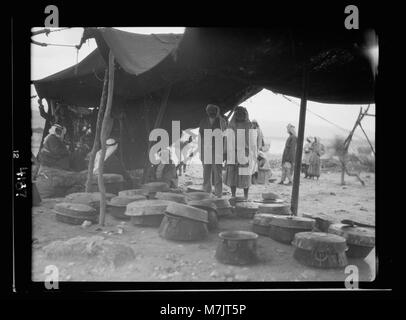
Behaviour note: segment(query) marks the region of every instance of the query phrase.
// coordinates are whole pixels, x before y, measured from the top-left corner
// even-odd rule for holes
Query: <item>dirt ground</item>
[[[46,265],[58,266],[60,281],[240,281],[343,281],[346,276],[343,270],[325,270],[312,268],[302,265],[293,258],[294,247],[282,244],[264,236],[258,237],[258,250],[260,262],[254,266],[240,267],[224,265],[218,262],[214,256],[218,241],[218,233],[225,230],[251,230],[251,220],[232,218],[219,220],[219,230],[210,234],[206,241],[194,242],[173,242],[160,238],[156,228],[144,228],[132,226],[129,222],[123,224],[123,233],[117,233],[119,222],[108,215],[105,227],[101,228],[96,224],[86,228],[64,224],[56,221],[51,209],[60,199],[44,199],[40,207],[33,207],[33,268],[32,276],[34,281],[44,281]],[[346,177],[346,186],[340,186],[340,173],[324,171],[320,179],[311,181],[301,178],[299,209],[299,215],[306,213],[322,213],[337,221],[348,218],[364,223],[375,224],[375,174],[363,172],[362,176],[366,184],[364,188],[354,177]],[[56,240],[66,240],[79,236],[88,237],[98,235],[117,243],[123,243],[131,247],[135,253],[135,259],[119,267],[102,267],[87,259],[48,259],[42,248]],[[282,186],[275,183],[251,186],[250,195],[251,200],[261,199],[261,192],[273,191],[290,203],[291,186]],[[373,250],[365,260],[349,260],[349,264],[358,265],[360,281],[371,281],[375,278],[376,266],[375,250]],[[201,166],[192,164],[180,179],[180,186],[191,184],[202,184]],[[280,178],[280,169],[273,169],[273,178]],[[238,190],[237,196],[242,194],[242,190]]]

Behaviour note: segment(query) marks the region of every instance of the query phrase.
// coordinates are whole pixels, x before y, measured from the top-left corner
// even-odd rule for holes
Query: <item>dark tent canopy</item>
[[[152,128],[162,98],[166,89],[170,88],[166,112],[160,127],[170,130],[172,120],[179,120],[183,129],[196,127],[204,113],[204,108],[209,102],[218,104],[224,113],[265,88],[277,93],[300,97],[302,93],[302,66],[307,63],[309,70],[309,84],[308,99],[319,102],[345,104],[370,103],[374,101],[374,80],[371,66],[364,52],[362,33],[335,32],[308,30],[278,29],[186,28],[184,35],[139,35],[109,28],[85,29],[83,40],[95,37],[98,48],[77,65],[43,79],[34,82],[38,95],[43,98],[52,99],[76,106],[97,107],[101,96],[103,77],[109,50],[113,51],[116,61],[116,70],[113,109],[125,111],[125,127],[126,163],[129,167],[140,167],[146,157],[148,136],[147,131]]]

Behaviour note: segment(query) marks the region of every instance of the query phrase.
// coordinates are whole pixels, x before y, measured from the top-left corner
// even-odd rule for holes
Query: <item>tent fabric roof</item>
[[[102,87],[102,80],[109,50],[113,50],[117,63],[115,87],[115,96],[128,100],[136,100],[154,92],[158,92],[169,85],[173,86],[170,100],[181,99],[186,93],[190,97],[189,106],[192,110],[198,105],[203,108],[205,101],[216,100],[224,112],[231,109],[239,100],[238,96],[244,91],[253,93],[265,88],[277,93],[300,97],[302,89],[302,70],[303,62],[307,61],[310,70],[308,100],[327,103],[348,104],[370,103],[374,101],[374,80],[369,62],[362,52],[362,37],[357,33],[347,33],[307,30],[270,29],[187,28],[184,35],[139,35],[109,28],[92,29],[89,36],[96,39],[98,48],[77,65],[40,80],[33,81],[39,96],[60,100],[70,104],[81,106],[94,106],[99,104]],[[201,82],[191,81],[198,78]],[[189,110],[183,109],[181,113]]]
[[[138,75],[149,70],[161,61],[176,48],[182,36],[178,34],[157,34],[147,35],[130,33],[110,28],[101,28],[99,31],[107,45],[112,51],[116,60],[123,69],[128,73],[134,75]]]

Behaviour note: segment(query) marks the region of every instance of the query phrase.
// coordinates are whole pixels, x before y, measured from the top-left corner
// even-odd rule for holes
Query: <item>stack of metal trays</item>
[[[186,196],[181,194],[168,192],[157,192],[155,196],[156,199],[163,200],[173,201],[174,202],[186,204]]]
[[[165,215],[160,226],[159,231],[160,236],[168,240],[185,241],[196,241],[205,239],[208,235],[208,230],[207,226],[208,222],[208,215],[207,211],[187,205],[176,203],[170,203],[166,209]]]
[[[202,185],[191,185],[187,186],[187,192],[204,192],[203,187]]]
[[[143,196],[125,197],[119,196],[117,196],[113,198],[107,203],[107,212],[112,215],[115,219],[120,220],[130,220],[130,217],[127,215],[125,213],[128,203],[129,204],[135,201],[140,201],[145,200],[147,199]]]
[[[268,192],[266,193],[262,193],[262,199],[265,200],[276,200],[280,199],[280,196],[272,192]]]
[[[236,216],[241,218],[245,218],[252,219],[257,212],[258,212],[259,204],[254,202],[248,201],[244,201],[246,202],[237,202],[235,205],[235,209],[234,211]]]
[[[185,194],[188,200],[199,200],[208,199],[212,199],[214,198],[213,195],[210,194],[202,191],[198,191],[196,192],[189,192]]]
[[[303,217],[314,219],[316,222],[315,226],[318,231],[323,232],[328,232],[329,226],[335,222],[332,218],[324,214],[320,213],[313,213],[311,214],[307,213],[303,213]]]
[[[256,233],[260,235],[267,236],[269,236],[270,227],[270,223],[272,219],[275,215],[264,213],[256,213],[254,217],[252,223],[252,230]]]
[[[303,232],[299,233],[296,233],[292,243],[295,247],[294,258],[301,263],[307,266],[321,268],[343,268],[349,264],[345,252],[347,249],[346,239],[340,236],[328,233],[312,232]]]
[[[279,242],[290,244],[294,239],[295,234],[301,232],[305,232],[312,231],[315,225],[315,220],[313,219],[294,216],[273,215],[272,219],[270,220],[269,231],[269,236],[273,239]]]
[[[80,192],[78,193],[73,193],[68,195],[64,198],[64,202],[83,204],[88,205],[96,209],[97,213],[99,212],[100,204],[100,200],[101,196],[100,192],[93,192],[89,193],[85,192]],[[106,193],[105,195],[106,199],[107,202],[112,199],[116,195],[110,193]]]
[[[347,257],[359,259],[365,259],[375,246],[375,229],[371,228],[355,226],[350,226],[345,224],[337,223],[329,226],[328,232],[334,234],[341,236],[345,238],[348,246]]]
[[[144,189],[132,189],[128,190],[123,190],[118,193],[118,196],[123,197],[134,197],[136,198],[141,196],[145,198],[148,196],[148,190]]]
[[[218,217],[223,217],[232,216],[233,212],[233,209],[228,199],[219,199],[213,199],[213,203],[216,204]]]
[[[258,213],[267,213],[279,215],[290,215],[291,213],[290,206],[286,204],[272,203],[268,203],[270,204],[259,204],[258,209]]]
[[[170,189],[168,184],[164,182],[151,182],[143,185],[142,184],[142,189],[145,189],[148,193],[148,198],[150,199],[154,199],[157,192],[168,192]]]
[[[248,200],[243,197],[231,197],[229,200],[230,205],[234,207],[235,207],[237,203],[242,202],[247,202]]]
[[[54,210],[53,210],[56,215],[56,219],[61,222],[76,225],[81,225],[85,221],[89,221],[93,223],[97,223],[98,219],[98,215],[95,209],[88,205],[77,203],[73,203],[63,202],[55,205]]]
[[[178,194],[183,194],[184,190],[181,188],[170,188],[168,191],[168,192]]]
[[[208,215],[208,229],[209,231],[213,231],[217,229],[218,225],[217,208],[212,199],[205,199],[201,200],[193,200],[188,202],[188,205],[207,211]]]
[[[126,208],[125,215],[130,217],[132,224],[136,226],[155,227],[159,227],[162,221],[166,209],[169,204],[173,202],[170,201],[162,200],[142,200],[129,203]]]

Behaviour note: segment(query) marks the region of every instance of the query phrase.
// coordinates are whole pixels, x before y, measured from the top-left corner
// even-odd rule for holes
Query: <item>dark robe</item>
[[[282,163],[288,162],[292,164],[294,164],[295,160],[296,146],[297,142],[297,138],[296,136],[291,134],[287,140],[285,146],[285,147],[282,158]]]
[[[41,165],[49,167],[54,168],[65,170],[69,170],[69,164],[70,160],[69,156],[69,152],[66,146],[60,138],[53,134],[51,134],[46,137],[42,148],[39,154],[39,160]]]

